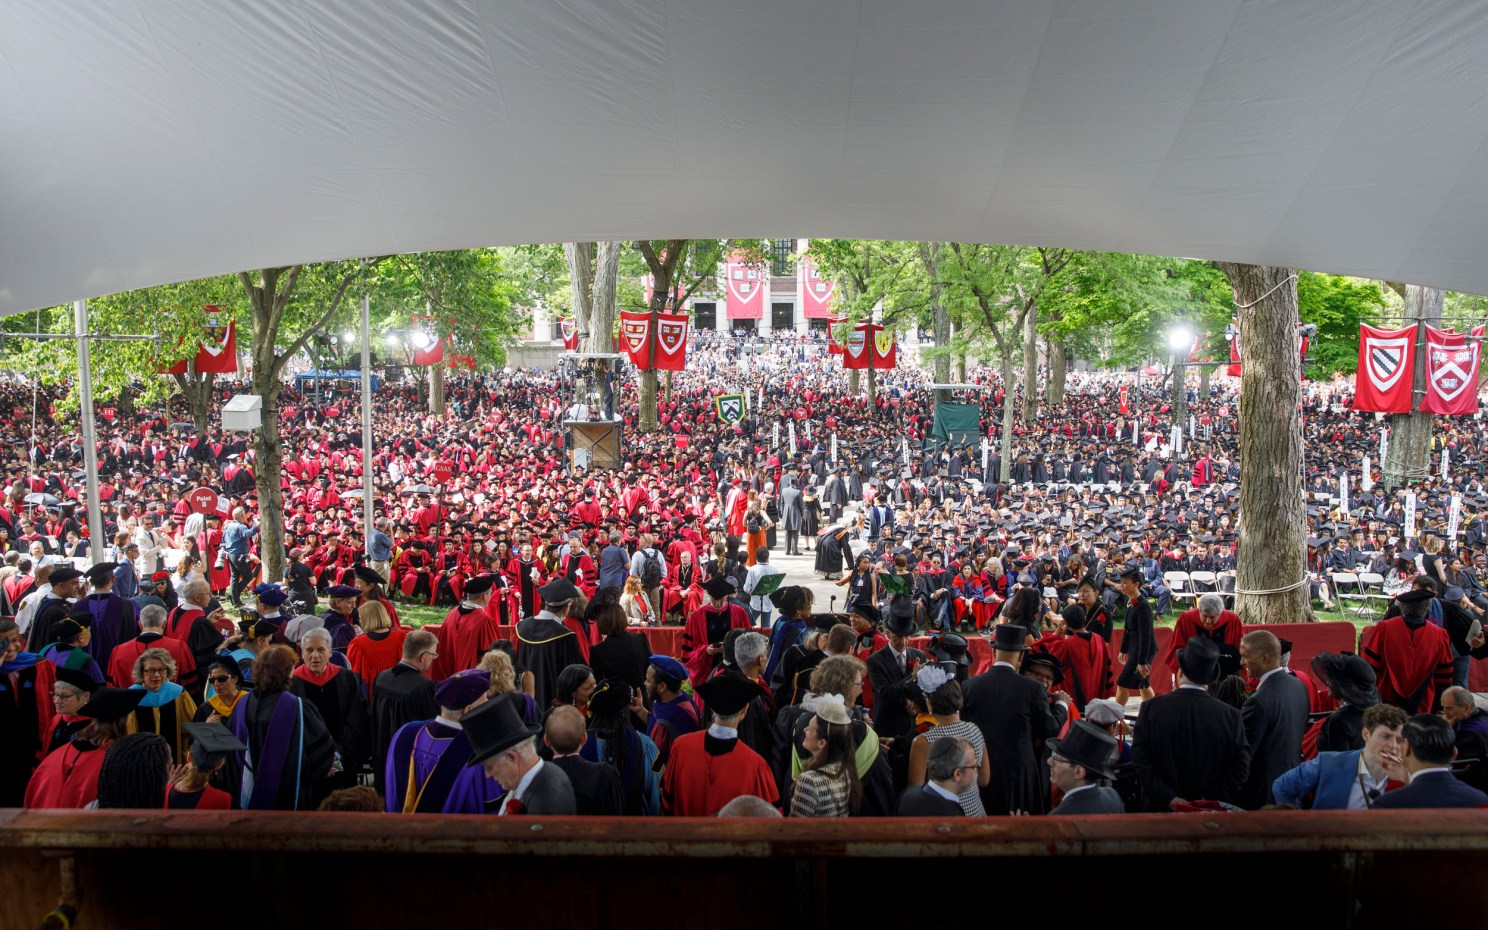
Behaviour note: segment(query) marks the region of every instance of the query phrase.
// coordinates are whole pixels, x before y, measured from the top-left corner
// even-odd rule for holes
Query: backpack
[[[762,527],[762,519],[760,514],[756,512],[750,512],[746,519],[746,531],[752,534],[759,532]]]
[[[660,559],[654,549],[648,548],[643,551],[643,563],[640,577],[643,588],[648,589],[659,587],[662,582],[662,569]]]

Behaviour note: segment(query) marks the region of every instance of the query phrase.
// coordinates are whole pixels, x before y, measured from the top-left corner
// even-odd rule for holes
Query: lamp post
[[[1196,337],[1193,328],[1185,323],[1174,326],[1168,333],[1168,343],[1173,355],[1172,373],[1173,377],[1173,391],[1172,402],[1174,419],[1173,424],[1182,430],[1186,420],[1186,390],[1185,367],[1195,344]]]

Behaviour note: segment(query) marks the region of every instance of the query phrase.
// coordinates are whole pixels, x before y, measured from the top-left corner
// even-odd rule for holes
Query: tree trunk
[[[660,428],[657,403],[658,389],[658,374],[655,369],[639,371],[638,406],[639,404],[638,429],[644,433],[655,432]]]
[[[952,367],[950,348],[954,330],[943,296],[939,275],[939,261],[942,245],[938,242],[922,242],[919,246],[922,263],[930,283],[930,292],[932,331],[936,349],[932,365],[934,382],[939,383],[950,383]],[[936,402],[950,401],[950,391],[936,391]]]
[[[1238,311],[1243,364],[1239,410],[1239,449],[1242,465],[1237,576],[1238,592],[1288,589],[1275,594],[1237,593],[1236,611],[1247,624],[1313,621],[1306,571],[1301,434],[1297,288],[1289,269],[1241,264],[1218,263],[1230,281]]]
[[[578,330],[585,341],[585,351],[595,351],[587,347],[591,329],[591,310],[592,302],[594,242],[565,242],[563,246],[565,258],[569,269],[572,299],[571,304]]]
[[[284,577],[284,509],[281,485],[282,447],[278,425],[280,384],[274,372],[272,344],[263,351],[255,338],[253,381],[254,392],[262,398],[262,426],[253,436],[255,486],[258,494],[259,543],[264,581],[277,582]]]
[[[428,398],[428,411],[437,416],[444,417],[446,410],[445,383],[445,363],[442,361],[430,366],[430,388]]]
[[[849,370],[849,395],[855,397],[858,393],[860,389],[860,370],[856,369]]]
[[[210,424],[212,388],[216,373],[208,373],[198,376],[194,370],[194,366],[188,365],[187,373],[173,376],[188,406],[193,424],[197,433],[205,435]]]
[[[1186,359],[1175,355],[1173,371],[1172,395],[1173,419],[1174,424],[1181,430],[1186,430]]]
[[[1006,483],[1010,478],[1012,442],[1012,385],[1013,357],[1011,345],[1005,345],[1001,351],[1001,371],[1004,394],[1001,414],[1000,467],[997,482]]]
[[[870,366],[867,370],[867,392],[868,410],[871,417],[876,409],[876,369]],[[875,350],[870,344],[869,349],[871,359],[871,352]]]
[[[589,351],[599,353],[613,353],[615,349],[614,335],[616,311],[616,302],[619,262],[625,243],[618,241],[605,241],[598,244],[595,262],[592,295],[591,331],[593,338]]]
[[[1426,372],[1426,356],[1420,323],[1440,328],[1445,296],[1443,290],[1407,284],[1404,288],[1405,318],[1417,325],[1417,347],[1413,382],[1414,388],[1411,414],[1391,414],[1387,420],[1390,431],[1388,455],[1383,467],[1386,486],[1418,483],[1430,474],[1432,414],[1417,409],[1424,395]]]
[[[1028,310],[1024,324],[1023,344],[1022,419],[1025,424],[1031,423],[1037,418],[1039,390],[1037,374],[1038,360],[1038,333],[1037,329],[1038,315],[1037,305],[1032,305]]]
[[[1068,362],[1067,348],[1064,340],[1049,338],[1047,342],[1048,384],[1047,399],[1051,412],[1063,404]]]

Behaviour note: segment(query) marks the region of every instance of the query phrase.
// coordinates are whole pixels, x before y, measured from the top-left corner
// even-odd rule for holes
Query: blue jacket
[[[1346,809],[1351,791],[1356,782],[1361,750],[1323,752],[1284,773],[1273,781],[1272,790],[1277,803],[1304,807],[1304,801],[1310,793],[1314,796],[1310,809]]]

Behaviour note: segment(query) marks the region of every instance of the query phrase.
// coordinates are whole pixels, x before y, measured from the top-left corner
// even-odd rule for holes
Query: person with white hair
[[[366,686],[355,673],[331,662],[335,652],[331,633],[322,626],[304,630],[298,643],[302,663],[294,669],[290,689],[293,694],[315,706],[330,733],[341,759],[341,767],[315,786],[311,799],[317,804],[334,790],[355,784],[358,770],[371,756],[371,723]]]
[[[140,613],[140,635],[121,644],[112,651],[106,673],[109,682],[115,686],[126,686],[133,680],[132,673],[136,660],[147,650],[153,648],[165,649],[176,663],[177,670],[173,680],[190,691],[198,683],[197,662],[186,642],[168,637],[164,633],[166,609],[157,605],[147,605]]]

